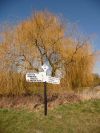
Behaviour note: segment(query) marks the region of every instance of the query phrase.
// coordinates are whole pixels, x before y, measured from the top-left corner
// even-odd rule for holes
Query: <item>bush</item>
[[[93,86],[95,86],[100,85],[100,75],[96,74],[93,74]]]
[[[8,95],[6,96],[11,95],[27,95],[32,93],[33,91],[33,86],[35,90],[37,88],[37,84],[33,85],[32,83],[27,83],[25,80],[25,76],[21,74],[13,72],[1,72],[0,75],[0,95]]]

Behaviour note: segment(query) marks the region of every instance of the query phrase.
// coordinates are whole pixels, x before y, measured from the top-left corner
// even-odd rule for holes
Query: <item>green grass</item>
[[[59,106],[56,109],[48,111],[48,116],[45,117],[43,114],[43,111],[37,112],[30,112],[26,110],[2,109],[0,109],[0,133],[100,133],[100,100],[96,100],[94,101],[89,101],[78,103],[71,104]]]

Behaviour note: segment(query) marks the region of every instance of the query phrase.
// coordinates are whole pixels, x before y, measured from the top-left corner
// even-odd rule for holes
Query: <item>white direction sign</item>
[[[60,84],[60,79],[55,77],[47,76],[46,82],[49,83],[56,84]]]
[[[41,77],[40,79],[38,75],[40,74],[34,73],[27,73],[26,76],[26,81],[29,82],[43,82],[43,78]]]
[[[44,71],[45,72],[33,73],[31,72],[26,74],[26,81],[29,82],[45,82],[55,84],[60,84],[60,79],[55,77],[53,77],[46,75],[46,70],[47,72],[48,67],[45,63],[42,67]]]

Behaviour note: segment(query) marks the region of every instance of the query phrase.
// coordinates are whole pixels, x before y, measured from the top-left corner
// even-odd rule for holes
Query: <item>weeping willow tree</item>
[[[49,65],[52,77],[53,76],[57,76],[62,78],[61,82],[61,86],[67,88],[68,86],[74,88],[81,86],[89,86],[93,79],[92,74],[93,65],[94,67],[95,56],[91,47],[89,40],[85,39],[81,40],[72,38],[72,36],[67,36],[66,31],[68,32],[67,26],[68,25],[64,23],[60,17],[46,11],[41,11],[43,12],[36,12],[29,18],[19,23],[19,24],[12,28],[7,28],[6,31],[2,32],[3,36],[2,46],[1,44],[0,47],[0,51],[3,51],[0,53],[0,57],[3,62],[3,67],[0,67],[1,70],[5,68],[5,70],[8,69],[8,71],[15,71],[19,69],[17,68],[21,68],[20,71],[21,73],[24,69],[26,71],[24,72],[31,70],[38,71],[40,70],[40,66],[46,63]],[[34,65],[33,61],[38,61],[37,66]]]

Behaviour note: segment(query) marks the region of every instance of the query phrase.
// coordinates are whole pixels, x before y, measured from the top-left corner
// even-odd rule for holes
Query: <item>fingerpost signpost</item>
[[[26,73],[26,81],[29,82],[43,82],[44,84],[44,115],[47,115],[47,84],[46,83],[56,84],[60,84],[60,78],[58,78],[47,75],[47,71],[49,67],[45,64],[42,66],[43,72],[35,73],[32,72]]]

